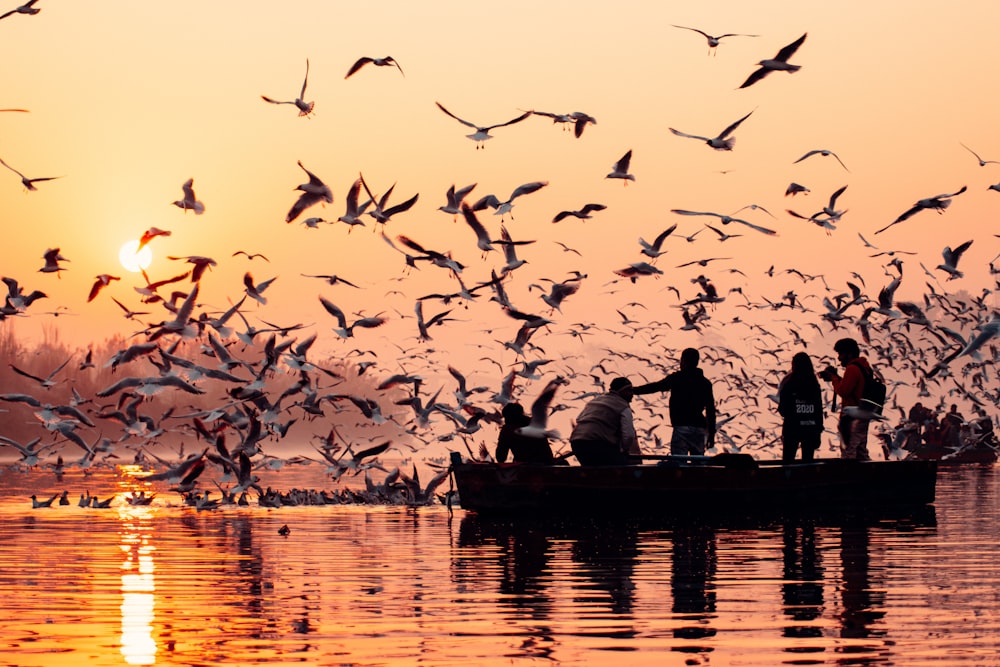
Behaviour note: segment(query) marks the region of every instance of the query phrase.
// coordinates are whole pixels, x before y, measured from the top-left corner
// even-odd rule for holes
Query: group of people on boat
[[[660,392],[670,392],[668,407],[672,429],[670,454],[674,456],[701,456],[716,443],[716,409],[712,384],[699,366],[700,354],[696,347],[682,350],[678,370],[657,381],[636,386],[626,377],[613,378],[606,392],[591,399],[577,417],[570,439],[572,454],[581,465],[620,465],[640,460],[642,456],[630,406],[634,396]],[[863,405],[866,382],[878,375],[853,338],[842,338],[833,345],[844,374],[831,365],[817,373],[808,354],[800,351],[793,356],[790,370],[778,386],[778,411],[782,418],[782,459],[793,462],[800,450],[803,461],[813,460],[824,428],[825,412],[820,379],[829,382],[841,404],[838,425],[842,458],[868,461],[868,429],[874,414],[869,407]],[[496,451],[496,461],[504,463],[511,454],[515,462],[549,464],[566,462],[554,456],[547,438],[534,437],[521,431],[531,420],[518,402],[508,402],[502,410],[503,420]]]

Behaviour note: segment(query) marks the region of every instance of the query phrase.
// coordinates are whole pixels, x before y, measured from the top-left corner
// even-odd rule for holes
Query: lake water
[[[244,665],[254,663],[328,665],[508,665],[512,664],[611,665],[1000,665],[1000,521],[997,467],[941,467],[936,504],[921,512],[892,516],[825,515],[792,520],[568,521],[485,521],[459,509],[346,506],[263,508],[256,506],[199,511],[181,504],[179,494],[118,472],[68,473],[58,481],[52,472],[0,472],[0,663],[7,665]],[[276,488],[333,488],[316,466],[281,470],[265,480]],[[131,507],[121,501],[122,493],[141,488],[159,492],[151,506]],[[71,505],[32,509],[30,494],[44,498],[69,489]],[[118,494],[111,509],[78,508],[76,500],[85,491],[103,498]]]

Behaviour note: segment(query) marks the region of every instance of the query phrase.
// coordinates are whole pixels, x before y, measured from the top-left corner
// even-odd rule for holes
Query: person
[[[947,446],[956,448],[961,446],[961,430],[965,420],[958,411],[957,404],[952,404],[949,411],[941,420],[941,430],[942,442]]]
[[[570,436],[571,448],[579,463],[584,466],[601,465],[623,465],[629,463],[629,456],[641,456],[636,433],[630,403],[633,397],[633,385],[627,377],[617,377],[610,383],[608,391],[591,399],[580,413]]]
[[[778,393],[779,400],[778,411],[783,418],[782,433],[782,460],[788,463],[795,460],[797,450],[801,448],[803,461],[813,461],[815,451],[820,447],[824,416],[822,392],[811,359],[807,353],[799,352],[793,355],[790,372],[779,382]]]
[[[530,423],[530,417],[526,414],[522,405],[516,402],[509,402],[501,409],[501,414],[504,420],[499,433],[496,451],[496,460],[501,463],[507,462],[508,454],[512,454],[514,463],[536,463],[549,464],[553,463],[554,458],[548,438],[531,437],[520,434],[517,430]]]
[[[686,348],[681,353],[679,370],[658,381],[634,387],[634,393],[638,395],[667,391],[671,392],[668,407],[672,427],[671,454],[680,456],[693,455],[704,455],[706,448],[714,446],[716,427],[716,410],[712,385],[699,366],[700,354],[696,348]]]
[[[871,365],[862,355],[857,341],[852,338],[842,338],[835,343],[834,348],[844,372],[842,378],[833,366],[827,366],[820,375],[825,380],[831,382],[834,392],[841,400],[841,408],[838,425],[838,430],[841,440],[841,458],[865,461],[870,460],[868,449],[868,431],[871,415],[860,410],[859,406],[863,395],[865,377],[873,372]]]

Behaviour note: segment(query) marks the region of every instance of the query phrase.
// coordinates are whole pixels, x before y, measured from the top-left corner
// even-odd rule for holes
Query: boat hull
[[[482,513],[553,511],[574,513],[599,511],[660,513],[697,511],[754,512],[764,511],[785,513],[816,509],[895,505],[925,505],[934,502],[937,464],[933,461],[849,461],[836,459],[804,463],[759,462],[734,464],[678,464],[607,466],[553,466],[467,462],[452,465],[462,508]]]

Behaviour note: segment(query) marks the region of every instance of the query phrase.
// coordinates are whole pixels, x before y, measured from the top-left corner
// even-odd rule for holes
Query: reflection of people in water
[[[715,581],[717,563],[715,530],[709,526],[694,524],[674,527],[671,535],[672,551],[671,588],[672,598],[672,608],[677,620],[686,623],[674,629],[674,637],[688,640],[712,637],[716,634],[716,629],[709,626],[709,622],[715,616],[716,606]],[[685,643],[673,647],[674,651],[693,652],[707,651],[711,648]]]
[[[793,638],[822,637],[822,627],[808,623],[821,617],[824,600],[822,564],[817,547],[815,526],[810,522],[789,520],[784,525],[782,603],[790,624],[784,628],[783,636]]]
[[[572,559],[581,565],[581,573],[587,576],[593,583],[587,588],[596,592],[593,596],[575,597],[575,601],[591,604],[607,604],[612,614],[631,618],[635,599],[635,586],[632,577],[638,554],[638,531],[637,526],[610,522],[600,524],[599,528],[592,525],[581,525],[579,530],[574,532],[576,539],[572,547]],[[623,633],[619,628],[615,633],[615,637],[622,637]]]
[[[843,571],[841,593],[842,609],[839,618],[841,625],[840,636],[846,638],[865,638],[884,636],[885,630],[871,627],[885,615],[885,590],[875,582],[871,581],[870,562],[870,527],[861,519],[848,519],[841,527],[841,560]]]

